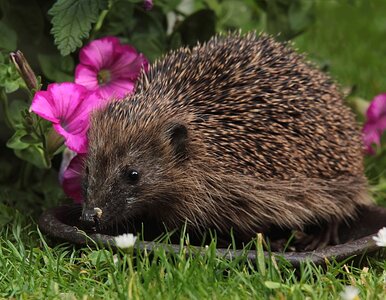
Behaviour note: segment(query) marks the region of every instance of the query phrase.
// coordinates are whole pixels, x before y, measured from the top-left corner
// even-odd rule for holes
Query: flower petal
[[[381,94],[374,97],[367,110],[366,114],[367,118],[365,123],[363,127],[363,142],[366,148],[366,152],[372,155],[376,153],[373,148],[373,144],[380,145],[381,136],[386,129],[386,94]]]
[[[99,95],[98,93],[93,93],[88,95],[85,99],[78,104],[76,112],[75,110],[72,116],[66,120],[66,128],[63,127],[62,124],[54,124],[54,129],[66,139],[65,143],[67,147],[74,151],[78,153],[87,153],[87,146],[88,142],[87,137],[87,131],[89,127],[89,121],[90,115],[92,110],[96,109],[106,103]]]
[[[378,232],[377,235],[374,236],[373,239],[376,243],[377,246],[382,247],[386,247],[386,227],[382,227]]]
[[[101,96],[105,99],[122,98],[134,92],[135,85],[134,82],[127,80],[115,80],[109,84],[101,87],[100,92]]]
[[[97,108],[106,101],[101,100],[101,97],[99,93],[89,93],[83,100],[79,102],[76,108],[71,116],[66,119],[66,130],[71,133],[76,134],[87,130],[89,125],[89,119],[91,111]]]
[[[54,124],[53,126],[56,132],[57,132],[65,138],[65,145],[70,149],[78,153],[87,153],[87,148],[88,142],[86,132],[88,128],[82,132],[78,132],[75,134],[70,133],[63,128],[60,124]]]
[[[127,52],[121,54],[114,62],[111,66],[110,71],[112,75],[112,81],[119,79],[130,79],[135,81],[138,77],[141,70],[143,67],[147,72],[148,63],[147,59],[141,54],[139,55],[135,52],[136,53],[131,52]]]
[[[89,95],[89,91],[84,87],[78,84],[70,83],[64,82],[66,83],[56,83],[48,85],[48,92],[50,93],[53,100],[54,101],[53,110],[54,115],[59,119],[61,123],[66,123],[68,119],[72,118],[74,113],[78,108],[79,104]]]
[[[367,153],[372,155],[376,154],[372,146],[374,145],[374,144],[379,146],[380,144],[380,136],[378,132],[377,128],[375,124],[369,124],[365,124],[363,128],[363,142]]]
[[[371,102],[368,108],[366,113],[367,117],[367,122],[377,122],[377,121],[381,116],[382,115],[386,115],[386,93],[384,94],[380,94],[375,97],[374,98]]]
[[[52,98],[50,93],[46,91],[39,91],[35,93],[30,109],[30,110],[41,117],[52,122],[58,122],[60,121],[56,113],[54,100]]]
[[[81,84],[91,91],[100,91],[101,96],[106,99],[110,99],[114,97],[122,97],[134,91],[135,83],[142,68],[147,72],[148,62],[143,54],[139,54],[133,46],[121,44],[118,38],[110,36],[93,41],[84,47],[80,53],[80,64],[76,67],[75,78],[76,83]],[[111,77],[101,84],[98,80],[98,75],[102,70],[108,72]]]
[[[129,248],[133,247],[137,238],[136,236],[135,236],[131,233],[127,233],[114,237],[115,242],[117,247],[122,249]]]
[[[96,71],[107,67],[111,64],[114,59],[114,48],[120,44],[119,39],[113,36],[109,36],[99,39],[95,40],[91,42],[80,50],[80,54],[79,57],[80,63],[86,65],[95,69]]]
[[[88,66],[82,64],[78,64],[76,68],[75,73],[75,83],[85,86],[88,90],[95,91],[99,88],[98,81],[97,75],[98,77],[98,75],[96,70]]]
[[[345,286],[343,291],[340,294],[342,300],[359,300],[359,290],[357,287],[351,286]]]
[[[81,187],[82,173],[84,166],[85,155],[77,155],[73,152],[69,151],[65,151],[63,154],[63,158],[59,174],[59,180],[61,184],[66,195],[70,197],[77,203],[82,203],[83,197]]]
[[[151,0],[144,0],[144,1],[143,5],[145,10],[147,10],[147,11],[152,9],[153,5],[153,1]]]

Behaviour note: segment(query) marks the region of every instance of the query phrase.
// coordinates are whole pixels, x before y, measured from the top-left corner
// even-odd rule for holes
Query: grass
[[[383,41],[386,31],[386,2],[382,0],[359,1],[353,0],[322,0],[316,7],[316,21],[306,32],[295,39],[295,44],[300,50],[309,54],[309,58],[328,68],[331,75],[343,86],[355,86],[355,94],[369,100],[379,93],[386,91],[386,62],[384,58],[386,54],[386,45]]]
[[[384,276],[379,276],[386,265],[375,261],[369,263],[374,264],[368,271],[333,263],[328,266],[326,271],[310,264],[304,264],[298,273],[284,261],[260,258],[256,264],[252,263],[242,256],[231,259],[219,258],[215,256],[215,242],[211,243],[201,256],[194,256],[185,251],[174,254],[167,253],[163,247],[158,247],[151,253],[142,253],[135,256],[122,251],[115,254],[107,249],[93,249],[88,248],[76,249],[68,244],[55,245],[52,249],[30,220],[14,210],[12,222],[0,230],[0,297],[10,297],[34,299],[86,299],[91,298],[122,299],[174,299],[178,298],[201,299],[205,298],[222,299],[243,299],[248,298],[271,299],[336,299],[345,285],[351,284],[359,287],[362,299],[375,299],[383,293],[385,288]]]
[[[92,298],[121,299],[131,298],[140,299],[200,299],[204,298],[223,299],[242,299],[247,298],[266,299],[337,299],[345,285],[354,285],[360,289],[360,299],[384,299],[386,295],[386,263],[381,260],[368,260],[369,269],[357,268],[348,264],[330,263],[326,270],[305,263],[300,270],[295,272],[286,262],[261,259],[254,265],[244,257],[238,257],[231,260],[214,256],[215,241],[205,250],[203,256],[193,256],[183,252],[171,254],[160,246],[153,252],[135,256],[122,252],[115,254],[109,250],[84,248],[78,249],[68,244],[55,245],[48,242],[39,232],[35,222],[36,218],[28,216],[25,212],[20,213],[15,208],[0,204],[0,298],[37,299],[88,299]],[[386,43],[383,42],[386,31],[386,4],[383,0],[365,1],[336,1],[322,0],[317,4],[317,20],[306,33],[296,39],[295,44],[302,51],[309,53],[309,57],[322,65],[327,65],[332,76],[344,86],[356,86],[355,95],[369,99],[381,92],[386,91]],[[7,194],[7,202],[0,198],[0,202],[11,203],[15,195]],[[32,213],[34,217],[41,212],[41,208],[35,208]]]

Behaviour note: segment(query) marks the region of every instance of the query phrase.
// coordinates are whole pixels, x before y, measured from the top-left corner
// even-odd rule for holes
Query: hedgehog
[[[340,224],[356,217],[360,208],[372,204],[364,174],[361,134],[353,114],[343,101],[342,95],[334,82],[289,45],[280,43],[269,35],[252,33],[244,34],[230,33],[216,36],[205,43],[172,51],[156,62],[138,80],[135,94],[119,100],[114,100],[92,114],[88,135],[89,148],[83,181],[85,200],[82,216],[83,221],[106,228],[140,218],[158,221],[168,228],[180,228],[185,224],[190,231],[200,234],[210,229],[222,236],[229,236],[230,232],[241,241],[248,241],[260,232],[268,234],[272,228],[304,231],[307,226],[319,226],[306,245],[310,250],[338,242],[337,229]]]

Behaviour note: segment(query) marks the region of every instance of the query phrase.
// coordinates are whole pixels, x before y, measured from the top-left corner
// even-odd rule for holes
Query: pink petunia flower
[[[63,157],[60,168],[59,175],[59,181],[66,195],[73,199],[77,203],[82,203],[83,197],[81,187],[82,173],[84,162],[86,155],[82,154],[77,154],[74,152],[67,149],[63,153]]]
[[[118,38],[109,36],[91,42],[81,49],[79,58],[80,62],[75,71],[75,82],[84,86],[91,91],[98,91],[103,98],[109,98],[113,97],[120,98],[133,92],[135,87],[135,82],[142,68],[146,71],[148,66],[148,61],[143,55],[138,53],[133,46],[126,45],[122,45]]]
[[[87,138],[86,134],[89,126],[89,118],[90,112],[104,102],[97,93],[91,93],[84,87],[80,85],[72,83],[56,83],[48,85],[47,91],[39,91],[34,96],[30,110],[45,119],[51,121],[56,132],[64,137],[66,146],[77,153],[87,153]]]
[[[144,8],[144,9],[148,11],[152,9],[153,5],[153,1],[151,0],[144,0],[143,4]]]
[[[386,129],[386,94],[380,94],[375,97],[370,104],[367,110],[366,115],[366,121],[363,127],[363,141],[366,148],[366,152],[373,155],[375,152],[373,146],[374,144],[380,147],[380,142],[382,134]]]

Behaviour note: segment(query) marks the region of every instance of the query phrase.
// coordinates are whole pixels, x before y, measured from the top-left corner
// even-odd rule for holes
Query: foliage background
[[[146,11],[141,0],[59,0],[53,5],[52,1],[22,0],[16,1],[0,0],[0,93],[2,101],[2,111],[0,117],[0,201],[31,213],[64,198],[56,180],[60,156],[44,152],[36,137],[25,136],[26,126],[20,112],[29,107],[31,98],[8,58],[9,51],[22,50],[35,73],[40,76],[43,89],[50,82],[73,81],[79,48],[90,40],[107,35],[118,35],[123,42],[132,44],[152,61],[160,57],[169,50],[184,46],[194,45],[198,41],[205,41],[217,32],[233,30],[250,31],[266,31],[275,35],[282,40],[291,40],[296,48],[334,77],[342,85],[342,89],[349,95],[348,102],[358,114],[358,120],[363,122],[363,114],[367,101],[377,94],[386,90],[386,82],[384,78],[386,44],[381,42],[386,30],[386,21],[383,13],[386,8],[385,2],[381,0],[362,1],[358,0],[327,0],[323,1],[303,0],[243,0],[199,0],[195,1],[167,0],[156,1],[152,10]],[[382,154],[367,162],[368,173],[375,190],[381,193],[384,187]],[[14,126],[8,129],[4,110],[8,111]],[[42,122],[46,132],[49,125]]]
[[[26,118],[31,97],[8,57],[9,51],[22,50],[35,73],[40,76],[43,89],[50,82],[73,81],[75,67],[78,61],[78,49],[90,40],[107,35],[118,35],[123,42],[132,44],[152,61],[160,57],[169,50],[206,40],[215,33],[241,29],[244,33],[251,30],[270,32],[282,40],[291,40],[294,47],[305,53],[308,59],[315,62],[341,84],[342,90],[347,96],[347,102],[357,114],[359,122],[363,122],[366,103],[376,95],[386,91],[385,70],[386,1],[380,0],[201,0],[192,1],[170,0],[155,0],[153,10],[146,11],[141,0],[59,0],[54,2],[46,0],[0,0],[0,95],[1,99],[0,122],[0,280],[0,298],[21,295],[52,296],[67,284],[78,284],[78,296],[87,293],[88,285],[79,282],[85,278],[68,271],[89,260],[69,248],[55,248],[53,254],[44,253],[48,248],[36,231],[35,220],[42,210],[66,200],[58,183],[57,174],[61,158],[60,154],[46,153],[33,135],[23,133],[31,120]],[[312,275],[319,276],[314,269],[307,269],[308,275],[304,277],[311,292],[300,287],[290,290],[299,283],[286,272],[287,287],[281,290],[282,295],[298,296],[307,293],[316,298],[337,295],[339,288],[324,283],[317,285],[313,282]],[[386,189],[385,173],[386,157],[381,148],[375,157],[367,158],[366,169],[377,201],[383,202]],[[56,269],[42,269],[49,274],[48,278],[38,280],[38,270],[19,258],[25,254],[38,261],[43,260],[47,264],[36,264],[41,268],[53,268],[50,264],[64,264]],[[220,295],[232,295],[232,289],[225,286],[225,282],[232,287],[222,276],[208,272],[208,276],[212,276]],[[205,295],[205,287],[211,280],[202,277],[202,285],[187,291],[184,295]],[[33,278],[24,283],[16,279],[24,277],[15,271],[23,265],[26,273]],[[376,269],[369,282],[373,290],[383,290],[376,278]],[[100,273],[94,273],[95,282],[109,274],[108,267],[101,266]],[[210,263],[225,272],[226,267],[212,258],[196,264]],[[263,284],[260,296],[270,296],[272,289]],[[193,277],[205,270],[186,267]],[[258,293],[253,287],[246,287],[246,297]],[[234,282],[234,292],[238,291],[238,285],[246,284],[241,276],[240,283]],[[60,268],[67,271],[62,279],[58,273]],[[102,296],[109,292],[102,290],[96,294]],[[46,135],[49,125],[42,123]],[[281,277],[276,275],[269,278],[273,281]],[[145,288],[138,295],[145,296]],[[8,124],[7,113],[13,125]],[[100,263],[92,263],[91,269]],[[234,265],[235,271],[243,272]],[[79,257],[79,261],[75,262],[73,257]],[[341,271],[331,270],[335,275]],[[22,136],[14,134],[23,131]],[[12,248],[16,242],[19,248]]]

